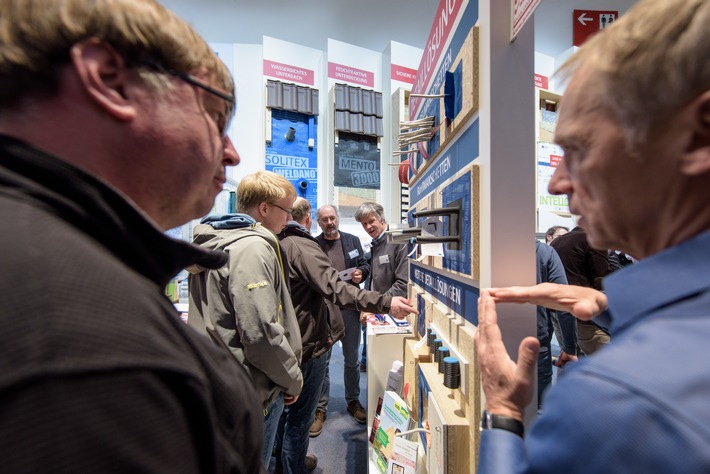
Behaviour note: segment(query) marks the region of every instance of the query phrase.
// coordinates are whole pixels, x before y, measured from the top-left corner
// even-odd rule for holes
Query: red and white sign
[[[511,41],[513,41],[540,3],[542,0],[511,0],[512,3],[511,8]]]
[[[550,166],[555,168],[558,167],[563,157],[559,155],[550,154]]]
[[[410,84],[414,84],[417,72],[416,70],[402,66],[393,64],[391,66],[391,79],[403,82]]]
[[[296,82],[311,86],[314,85],[314,71],[307,69],[267,60],[263,60],[263,72],[264,76],[272,77],[290,82]]]
[[[412,88],[412,93],[419,94],[425,93],[432,82],[432,78],[438,67],[442,55],[449,43],[460,13],[463,5],[469,3],[465,0],[442,0],[439,4],[424,50],[415,81]],[[422,102],[422,98],[410,98],[410,116],[415,117]]]
[[[328,62],[328,77],[340,81],[348,82],[360,86],[374,87],[374,73],[372,72],[363,70],[348,66],[337,64],[338,63]]]
[[[548,89],[549,84],[549,80],[547,76],[542,75],[538,74],[534,74],[534,86],[537,88],[544,89]]]
[[[575,10],[573,10],[573,45],[579,47],[591,36],[595,33],[612,25],[618,18],[618,11]]]

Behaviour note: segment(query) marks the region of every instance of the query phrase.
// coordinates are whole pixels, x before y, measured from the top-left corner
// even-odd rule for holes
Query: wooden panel
[[[425,342],[420,348],[414,348],[420,341],[412,339],[405,340],[404,361],[404,386],[410,385],[408,391],[404,399],[407,404],[411,409],[410,415],[416,420],[418,416],[418,382],[418,367],[419,363],[428,363],[432,360]]]
[[[458,133],[462,126],[475,114],[479,107],[479,28],[474,26],[469,32],[465,42],[453,62],[449,72],[453,72],[461,63],[462,67],[461,87],[462,93],[462,106],[458,114],[451,120],[441,125],[440,134],[440,150]],[[444,98],[440,99],[441,120],[446,120],[444,114]],[[444,95],[444,84],[439,93]]]
[[[473,449],[470,432],[472,428],[459,403],[455,396],[456,390],[451,390],[443,385],[443,375],[438,373],[438,368],[436,364],[421,363],[420,368],[429,385],[431,391],[428,398],[434,397],[446,424],[446,463],[443,473],[456,474],[470,472],[475,472],[474,465],[471,461]],[[431,402],[428,402],[429,410],[431,410]],[[431,420],[431,415],[427,414],[427,419]],[[431,425],[429,429],[436,429]]]

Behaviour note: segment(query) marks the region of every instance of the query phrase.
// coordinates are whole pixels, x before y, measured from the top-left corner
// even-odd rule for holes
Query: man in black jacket
[[[353,285],[357,286],[369,276],[369,264],[364,257],[360,239],[356,236],[339,230],[339,215],[336,206],[326,205],[319,208],[316,214],[317,222],[323,232],[316,238],[321,248],[329,257],[335,269],[341,272],[341,279]],[[367,413],[359,401],[360,387],[360,373],[358,365],[358,351],[361,332],[360,313],[343,307],[340,311],[344,322],[344,335],[342,341],[342,346],[344,361],[344,388],[348,411],[358,423],[363,424],[367,422]],[[315,420],[310,429],[310,436],[315,437],[321,433],[326,418],[330,384],[328,363],[320,399],[315,415]],[[330,361],[330,350],[327,356]]]
[[[338,312],[329,312],[326,302],[358,311],[387,312],[400,319],[411,313],[418,313],[403,297],[386,296],[376,292],[360,289],[341,280],[338,272],[308,230],[312,223],[310,202],[298,197],[291,211],[293,219],[279,236],[280,241],[289,263],[289,276],[292,300],[301,331],[303,350],[301,367],[304,383],[299,399],[284,410],[281,426],[277,435],[277,472],[287,465],[292,473],[305,473],[314,470],[318,462],[313,454],[307,455],[309,429],[313,422],[323,383],[327,359],[325,354],[342,335],[333,333],[331,317],[339,316]]]
[[[163,290],[170,279],[189,264],[219,269],[226,261],[225,255],[169,238],[164,232],[209,212],[225,181],[226,167],[238,165],[240,159],[226,132],[235,103],[232,77],[210,47],[188,24],[153,0],[94,1],[76,0],[3,0],[0,4],[0,207],[4,227],[0,237],[0,327],[0,471],[10,473],[190,473],[264,472],[260,455],[263,445],[261,408],[246,371],[227,351],[217,347],[184,324]]]

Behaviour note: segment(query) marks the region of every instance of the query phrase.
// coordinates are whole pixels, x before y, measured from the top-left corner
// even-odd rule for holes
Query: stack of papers
[[[385,334],[389,333],[402,334],[412,333],[412,329],[407,320],[405,319],[399,320],[394,318],[388,314],[374,314],[368,318],[367,322],[371,325],[372,329],[375,334]]]

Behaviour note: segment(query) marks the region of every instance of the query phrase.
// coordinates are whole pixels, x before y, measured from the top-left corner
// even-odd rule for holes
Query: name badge
[[[382,255],[380,256],[379,257],[379,264],[388,264],[389,262],[389,256],[387,255]]]
[[[353,259],[358,257],[359,256],[359,252],[357,249],[353,249],[353,250],[349,252],[349,258]]]

